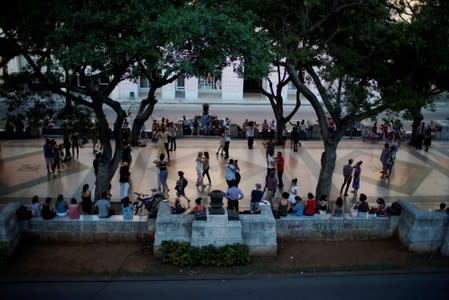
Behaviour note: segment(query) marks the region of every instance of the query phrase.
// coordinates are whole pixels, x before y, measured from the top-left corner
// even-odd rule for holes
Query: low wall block
[[[239,215],[242,226],[242,231],[243,243],[249,247],[250,255],[263,256],[275,256],[277,253],[276,222],[269,206],[260,206],[261,214],[243,215],[245,214]]]
[[[20,230],[20,224],[17,220],[16,211],[20,205],[17,203],[9,203],[3,207],[0,211],[0,241],[6,248],[7,255],[11,255],[17,247],[19,243],[21,238]]]
[[[408,250],[421,253],[437,251],[441,247],[446,249],[447,245],[443,246],[443,242],[446,236],[447,238],[448,215],[444,213],[429,211],[424,212],[419,210],[416,206],[407,201],[401,200],[400,204],[402,208],[399,221],[398,232],[399,238],[403,245],[407,247]]]

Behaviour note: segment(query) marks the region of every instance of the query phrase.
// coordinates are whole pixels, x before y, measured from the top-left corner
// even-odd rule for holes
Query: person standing
[[[225,179],[227,183],[228,187],[235,185],[235,179],[236,181],[235,172],[236,168],[233,159],[230,159],[229,162],[224,165],[225,171]]]
[[[422,122],[419,128],[418,127],[418,132],[417,139],[415,147],[418,150],[422,150],[422,146],[424,139],[426,131],[425,122]]]
[[[165,152],[166,150],[168,160],[170,160],[169,144],[170,142],[170,133],[163,128],[163,137]]]
[[[245,130],[246,135],[247,139],[248,149],[252,150],[253,149],[255,132],[254,126],[254,122],[252,121],[250,121],[246,127]]]
[[[72,157],[70,152],[71,146],[71,141],[70,143],[71,137],[70,139],[70,134],[66,133],[63,138],[63,143],[65,151],[65,156],[63,160],[63,162],[66,162],[70,161]]]
[[[203,175],[203,181],[206,175],[209,182],[208,185],[211,186],[211,179],[209,173],[210,166],[210,162],[209,153],[208,152],[204,152],[203,155],[204,155],[203,160],[203,172],[202,177]]]
[[[79,157],[79,133],[76,131],[74,131],[71,136],[72,150],[73,157],[75,158],[75,149],[76,151],[76,159],[80,158]]]
[[[390,154],[390,148],[388,143],[385,143],[384,148],[382,151],[380,158],[380,160],[382,164],[382,177],[385,176],[386,172],[387,172],[386,167],[387,162],[389,154]]]
[[[228,204],[227,208],[228,210],[232,210],[234,209],[237,213],[239,210],[239,201],[244,198],[244,194],[236,185],[232,185],[234,186],[229,187],[227,191],[224,193],[224,197],[228,199]]]
[[[348,162],[348,164],[343,167],[343,171],[344,181],[341,187],[340,192],[340,197],[342,194],[344,188],[345,190],[344,196],[348,196],[348,194],[347,193],[352,180],[353,166],[352,168],[353,159],[349,159]],[[346,189],[345,187],[346,185]]]
[[[52,169],[54,164],[54,154],[53,147],[51,143],[50,139],[46,139],[46,143],[43,145],[43,149],[45,161],[46,163],[47,173],[52,173]]]
[[[168,170],[167,168],[168,162],[165,158],[165,154],[164,153],[160,154],[159,159],[152,162],[156,165],[156,166],[158,170],[158,191],[163,191],[161,192],[166,193],[169,191],[167,183],[168,174]]]
[[[291,133],[291,137],[290,137],[293,144],[293,152],[298,152],[298,148],[300,137],[300,135],[297,127],[293,127]]]
[[[201,187],[203,190],[206,186],[203,181],[203,153],[199,151],[196,159],[195,162],[195,168],[197,176],[197,178],[196,185],[197,189]]]
[[[229,158],[229,148],[231,140],[230,129],[229,131],[229,126],[227,127],[225,127],[224,138],[224,150],[225,154],[224,158],[227,159]]]
[[[190,207],[190,203],[191,201],[187,196],[185,192],[185,188],[187,187],[188,182],[186,178],[184,176],[184,172],[182,171],[178,171],[178,175],[179,177],[176,183],[175,189],[176,191],[176,196],[175,201],[179,201],[180,199],[180,197],[184,197],[187,201],[188,203],[188,207]]]
[[[219,142],[219,146],[216,153],[216,155],[217,157],[220,151],[220,155],[223,156],[224,146],[224,133],[221,133]]]
[[[170,134],[170,147],[169,151],[176,151],[176,127],[172,121],[169,125],[168,130]]]
[[[352,193],[357,193],[357,192],[360,187],[361,168],[363,161],[359,161],[354,168],[353,179],[353,183],[352,185],[353,189]]]
[[[267,154],[266,161],[267,159],[267,171],[266,178],[273,172],[274,174],[275,168],[275,164],[276,162],[274,157],[274,153],[271,149]]]
[[[431,145],[431,139],[432,129],[430,125],[429,125],[426,130],[425,132],[424,141],[423,143],[425,147],[424,151],[427,152],[428,152],[429,148]]]
[[[160,156],[160,154],[165,154],[164,136],[165,130],[161,127],[159,127],[157,134],[157,156]]]
[[[282,154],[282,152],[277,152],[276,162],[276,166],[278,178],[278,187],[279,189],[283,189],[284,184],[283,183],[284,163],[284,158]]]
[[[276,191],[277,185],[277,181],[273,170],[266,179],[265,187],[264,189],[266,192],[265,199],[270,202],[271,207],[274,209],[272,199]]]

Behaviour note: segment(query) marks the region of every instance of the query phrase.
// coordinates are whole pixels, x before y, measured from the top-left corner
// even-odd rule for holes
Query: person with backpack
[[[184,172],[182,171],[178,171],[178,175],[179,177],[176,183],[175,189],[176,191],[176,196],[175,200],[180,200],[180,197],[184,197],[187,201],[188,203],[188,207],[190,207],[190,203],[191,201],[187,196],[185,192],[185,188],[187,187],[188,183],[187,179],[184,176]]]

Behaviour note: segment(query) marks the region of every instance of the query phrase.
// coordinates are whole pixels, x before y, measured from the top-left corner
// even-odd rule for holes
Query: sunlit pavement
[[[381,164],[379,159],[383,143],[374,144],[364,143],[359,139],[343,139],[339,146],[330,199],[335,201],[343,181],[342,168],[351,157],[355,162],[363,160],[360,193],[366,193],[370,204],[375,205],[376,197],[382,197],[389,203],[401,199],[408,199],[422,209],[436,209],[441,201],[449,204],[449,141],[433,141],[429,152],[419,151],[405,145],[400,147],[390,179],[380,179]],[[0,187],[1,193],[0,204],[15,201],[30,204],[32,196],[37,195],[43,200],[47,196],[55,197],[59,194],[63,194],[67,200],[74,196],[79,200],[83,184],[88,183],[93,189],[95,181],[92,163],[94,157],[90,142],[80,149],[79,158],[64,164],[62,172],[56,175],[48,175],[45,164],[42,147],[45,139],[15,140],[1,141],[0,164]],[[224,166],[225,161],[221,155],[216,156],[218,145],[218,137],[196,138],[178,138],[176,151],[171,152],[172,159],[169,166],[168,184],[170,189],[169,195],[172,200],[175,195],[174,189],[178,170],[183,170],[189,182],[186,192],[190,198],[203,197],[206,204],[208,192],[212,190],[225,190],[227,186],[224,177]],[[304,141],[298,152],[292,152],[288,141],[285,149],[276,146],[276,152],[281,151],[285,158],[284,188],[288,189],[290,180],[295,177],[299,178],[301,196],[315,191],[320,168],[320,160],[323,149],[322,141]],[[265,149],[262,144],[263,140],[256,140],[254,150],[248,150],[245,139],[231,141],[230,150],[230,158],[238,159],[242,178],[240,186],[246,197],[241,201],[240,210],[249,209],[249,196],[256,183],[264,184],[266,173]],[[151,188],[156,187],[157,175],[152,161],[156,159],[157,149],[149,140],[143,140],[147,147],[136,147],[132,149],[131,181],[130,198],[134,198],[132,192],[148,192]],[[198,151],[208,151],[210,155],[212,185],[202,190],[196,190],[195,159]],[[119,203],[119,177],[117,172],[112,181],[112,200]],[[353,201],[354,194],[349,193],[347,203]]]

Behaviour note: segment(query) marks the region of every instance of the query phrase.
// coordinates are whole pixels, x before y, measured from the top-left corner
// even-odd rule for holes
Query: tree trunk
[[[277,117],[277,123],[275,137],[275,141],[276,145],[284,145],[283,133],[286,125],[285,119],[282,116],[278,119]]]
[[[139,142],[138,141],[140,135],[140,131],[142,126],[148,119],[151,115],[157,102],[155,95],[156,89],[157,89],[156,84],[152,84],[149,91],[147,98],[141,102],[138,113],[134,119],[132,126],[131,137],[131,146],[137,146]]]
[[[329,133],[329,137],[325,138],[323,136],[324,151],[321,158],[321,166],[318,183],[316,189],[316,199],[320,199],[321,195],[327,195],[329,200],[331,195],[332,179],[337,157],[337,153],[336,152],[338,144],[342,136],[343,136],[344,130],[340,129],[333,133]]]

